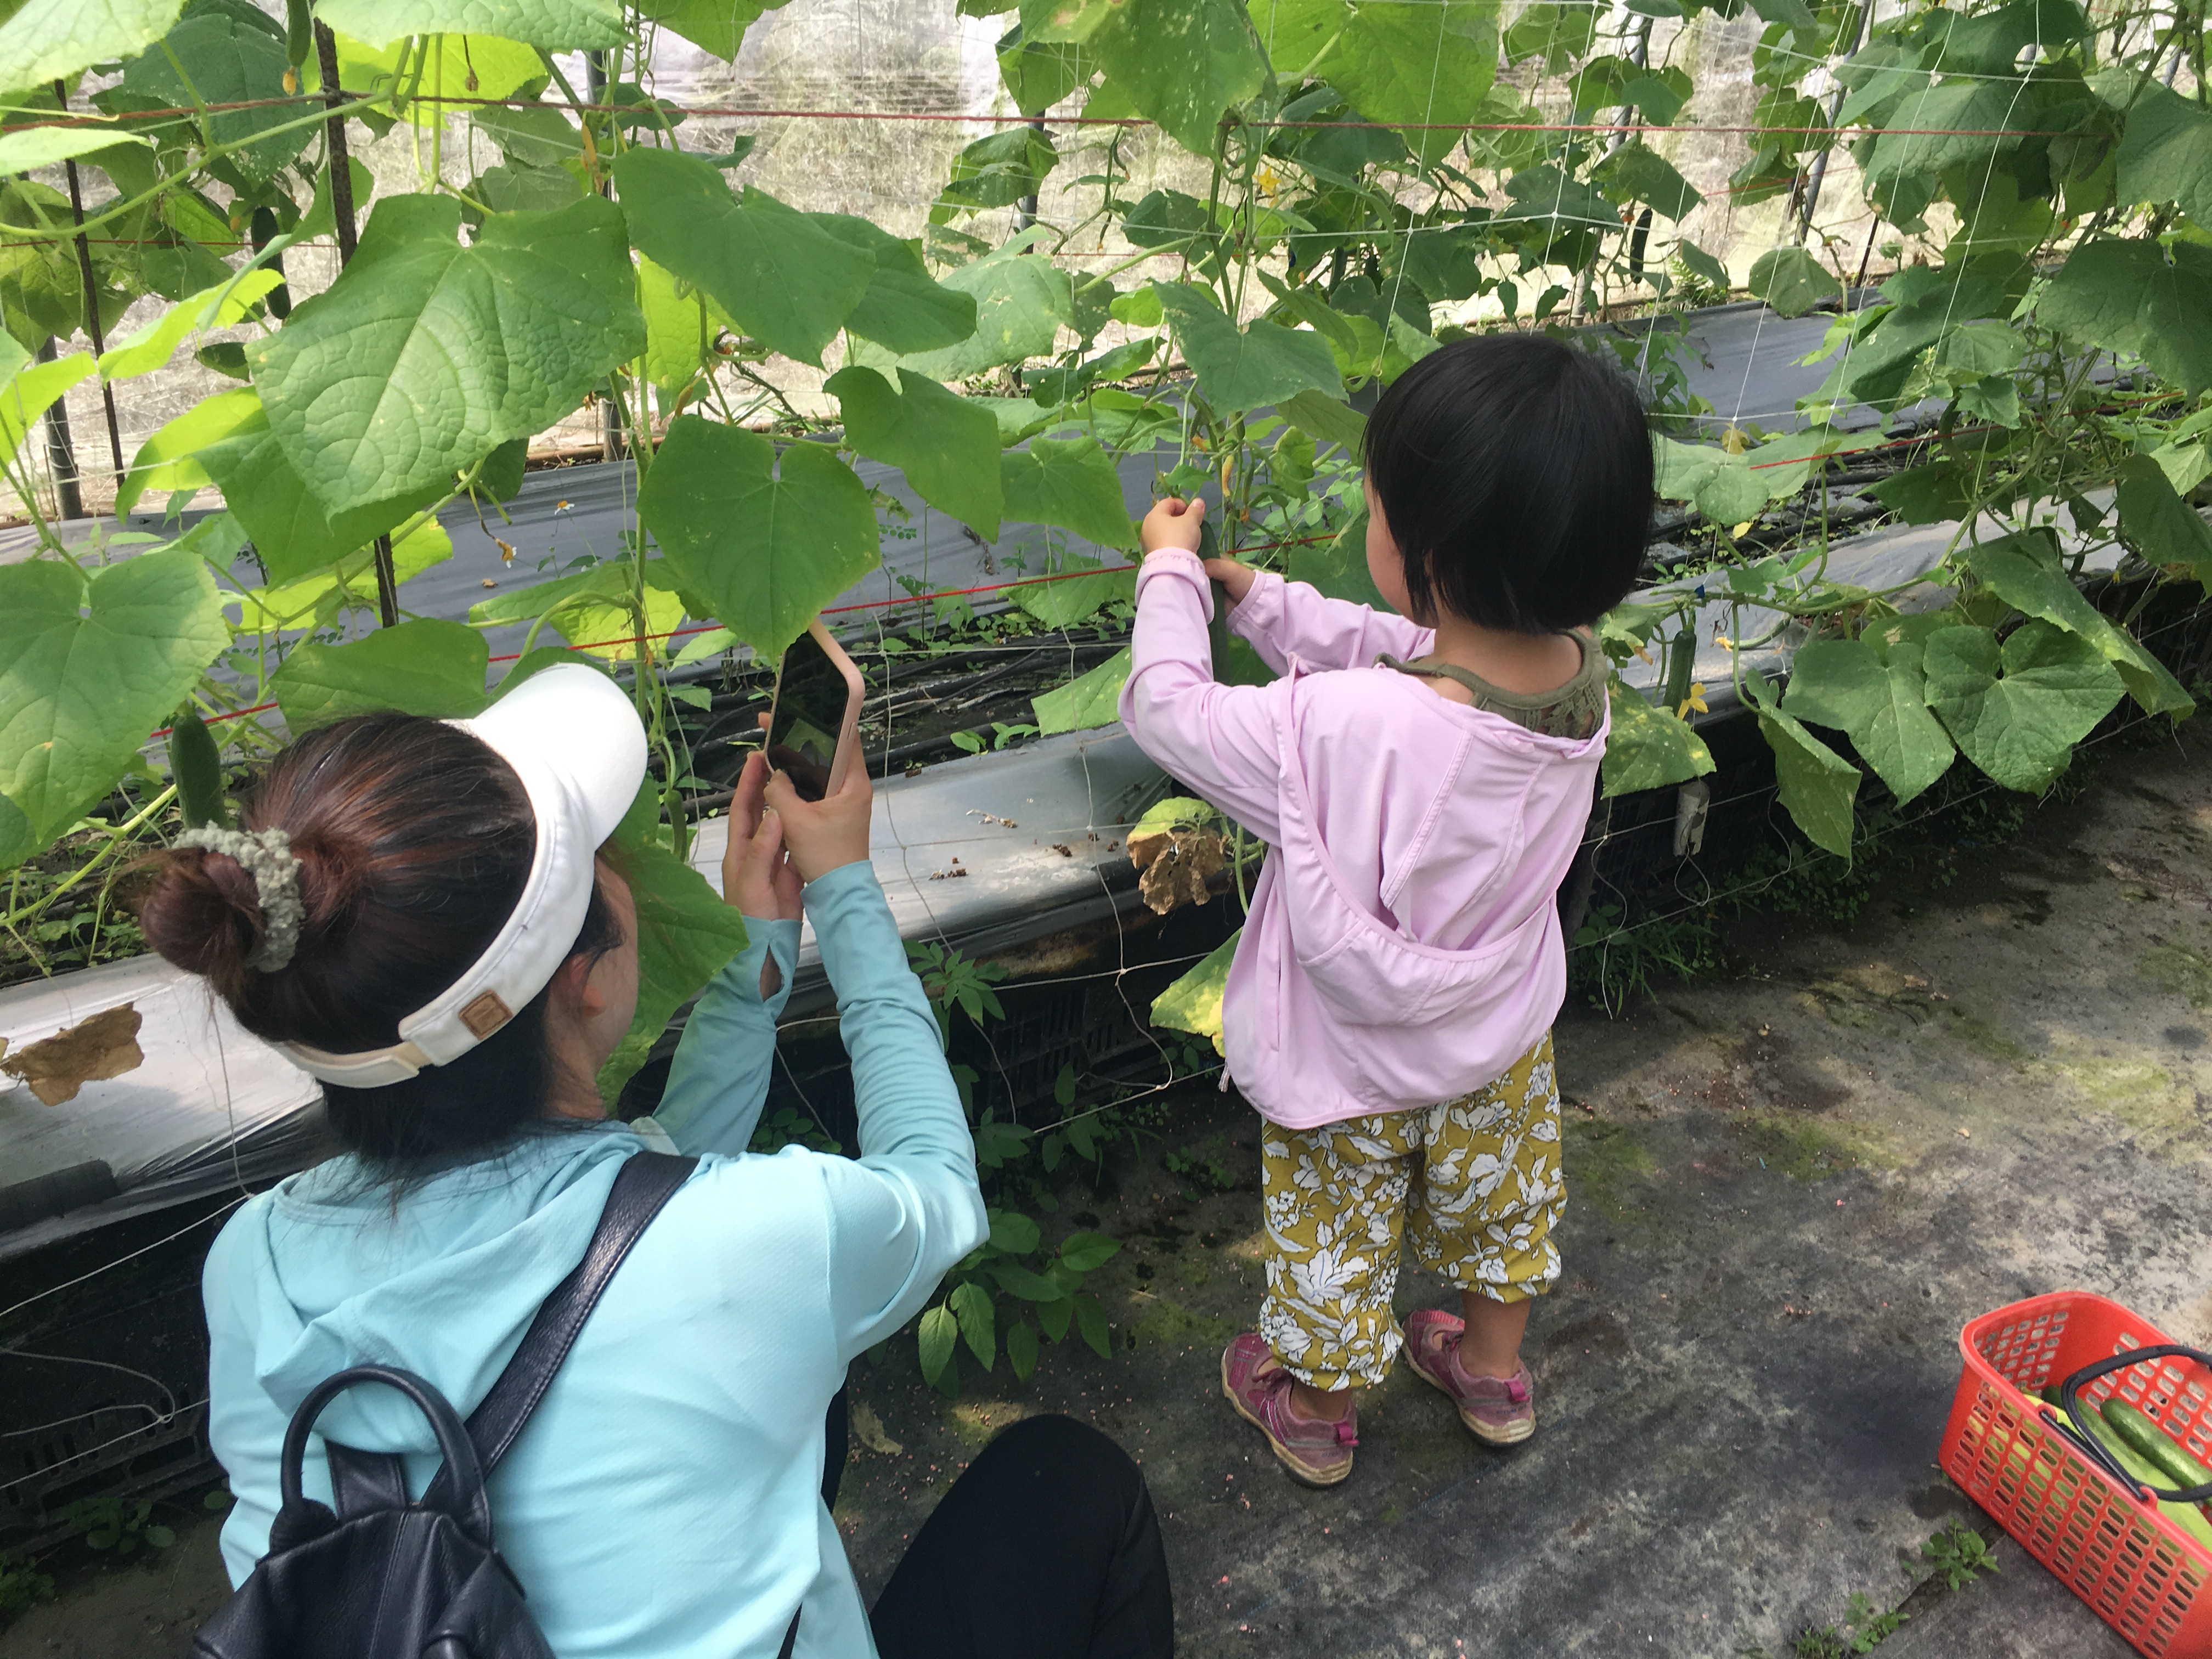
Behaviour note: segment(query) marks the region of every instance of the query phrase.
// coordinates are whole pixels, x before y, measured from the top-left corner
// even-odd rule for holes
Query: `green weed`
[[[1998,1571],[1987,1543],[1978,1532],[1954,1517],[1923,1545],[1919,1555],[1932,1577],[1941,1578],[1950,1590],[1957,1591],[1975,1582],[1983,1574]]]

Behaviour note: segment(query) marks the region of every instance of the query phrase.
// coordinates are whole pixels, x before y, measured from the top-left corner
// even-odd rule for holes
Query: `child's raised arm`
[[[1385,652],[1402,660],[1425,656],[1433,647],[1434,632],[1397,615],[1353,602],[1326,597],[1310,585],[1238,565],[1227,559],[1206,561],[1206,574],[1223,583],[1233,603],[1227,619],[1231,629],[1247,640],[1277,673],[1285,672],[1291,654],[1309,667],[1330,670],[1370,666]]]
[[[1277,789],[1280,774],[1279,734],[1288,705],[1289,684],[1231,688],[1213,682],[1208,626],[1212,600],[1208,580],[1194,550],[1202,504],[1193,503],[1187,516],[1162,503],[1146,521],[1146,556],[1138,583],[1132,670],[1119,702],[1120,714],[1146,756],[1261,839],[1272,842],[1279,835]]]

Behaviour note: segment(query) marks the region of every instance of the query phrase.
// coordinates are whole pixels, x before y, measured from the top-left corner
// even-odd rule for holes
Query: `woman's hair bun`
[[[357,716],[307,732],[279,752],[250,787],[240,819],[247,831],[280,830],[295,871],[299,910],[296,944],[266,971],[256,964],[270,932],[253,872],[224,851],[178,847],[153,858],[137,909],[149,945],[172,963],[207,978],[250,1031],[337,1053],[359,1052],[397,1042],[397,1022],[450,986],[497,933],[519,897],[534,854],[536,828],[526,793],[507,763],[474,735],[439,720],[396,713]]]
[[[193,848],[172,849],[155,855],[137,902],[139,925],[152,949],[174,965],[205,977],[227,1000],[236,995],[245,982],[247,962],[260,947],[265,924],[254,879],[229,855]]]

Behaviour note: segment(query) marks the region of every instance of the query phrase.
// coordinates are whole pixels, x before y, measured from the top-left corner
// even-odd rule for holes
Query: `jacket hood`
[[[316,1384],[340,1369],[372,1363],[413,1371],[437,1388],[465,1419],[488,1392],[546,1297],[580,1261],[622,1164],[641,1143],[624,1125],[534,1127],[503,1155],[444,1169],[399,1193],[367,1176],[358,1159],[341,1157],[283,1182],[264,1201],[247,1206],[225,1231],[226,1283],[258,1301],[248,1313],[258,1382],[288,1417]],[[421,1413],[388,1389],[356,1389],[329,1404],[319,1421],[319,1432],[349,1446],[372,1451],[433,1452],[436,1442]]]

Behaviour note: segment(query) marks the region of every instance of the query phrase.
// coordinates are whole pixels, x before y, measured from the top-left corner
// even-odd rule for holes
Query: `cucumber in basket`
[[[2212,1484],[2212,1471],[2201,1464],[2139,1409],[2115,1396],[2106,1400],[2100,1410],[2105,1420],[2144,1458],[2162,1469],[2171,1487],[2187,1489]]]
[[[2125,1410],[2134,1410],[2123,1401],[2109,1401],[2104,1412],[2087,1413],[2089,1426],[2100,1443],[2133,1480],[2154,1487],[2203,1485],[2204,1474],[2184,1482],[2161,1462],[2146,1455],[2116,1425],[2109,1407],[2117,1403]],[[2212,1550],[2212,1523],[2197,1506],[2159,1501],[2159,1512],[2207,1550]],[[2058,1389],[2055,1385],[2039,1391],[2042,1399],[2063,1411]],[[2145,1419],[2150,1432],[2168,1445],[2173,1443]]]

